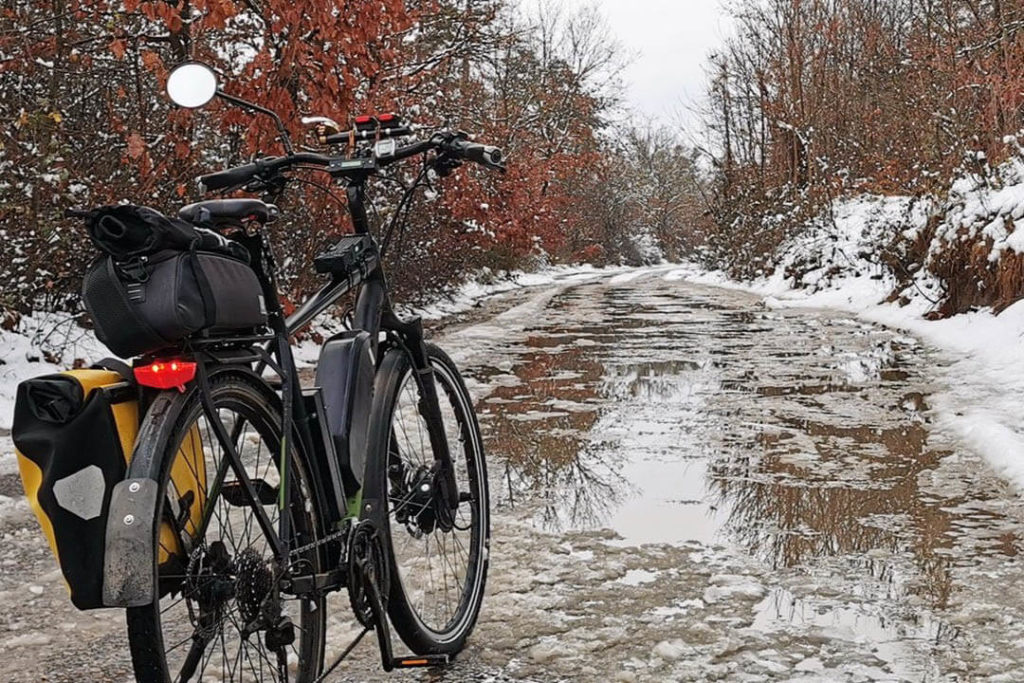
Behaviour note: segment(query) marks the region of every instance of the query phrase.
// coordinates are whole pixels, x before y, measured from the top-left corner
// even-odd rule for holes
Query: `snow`
[[[1020,397],[1024,396],[1024,300],[995,315],[989,308],[936,321],[923,318],[934,306],[925,294],[928,281],[919,276],[916,288],[907,291],[909,304],[883,303],[896,287],[896,277],[878,264],[876,252],[884,240],[884,231],[914,234],[928,220],[929,204],[906,197],[882,197],[866,195],[838,201],[830,220],[822,220],[782,247],[778,268],[766,278],[738,283],[720,272],[706,272],[695,266],[683,266],[662,275],[666,281],[680,280],[746,290],[762,295],[768,308],[824,308],[846,311],[865,321],[909,332],[940,352],[935,370],[944,385],[930,398],[936,429],[950,432],[983,457],[998,472],[1024,494],[1024,412],[1020,408]],[[976,225],[994,213],[1004,218],[1024,214],[1024,182],[995,191],[960,183],[961,196],[943,218],[948,226]],[[799,283],[784,274],[793,263],[816,264]],[[1024,230],[1004,238],[1004,246],[1024,245]],[[852,364],[847,369],[852,381],[872,370]]]
[[[427,320],[435,320],[470,310],[482,300],[490,296],[521,288],[543,286],[562,281],[584,282],[612,274],[631,275],[633,271],[621,266],[598,268],[588,264],[569,266],[548,266],[531,272],[517,271],[498,277],[486,268],[467,280],[450,294],[430,304],[416,308],[412,311]]]
[[[112,355],[95,338],[92,333],[77,326],[73,318],[63,315],[38,313],[21,319],[13,332],[0,328],[0,430],[10,429],[17,386],[21,381],[36,376],[58,372],[72,366],[75,359],[84,359],[94,362]],[[59,358],[55,355],[59,349],[64,349]]]
[[[657,656],[667,660],[675,660],[679,659],[687,653],[688,649],[685,643],[681,640],[675,640],[671,641],[661,641],[654,647],[653,652]]]
[[[765,593],[764,586],[747,576],[727,575],[716,575],[711,577],[709,581],[712,585],[705,589],[703,596],[703,601],[708,604],[713,604],[722,600],[737,597],[753,599],[760,599]]]
[[[658,577],[659,572],[642,569],[632,569],[627,571],[625,575],[619,578],[617,582],[630,586],[638,586],[642,584],[656,581]]]
[[[18,383],[32,377],[59,372],[72,366],[76,359],[87,365],[112,355],[89,330],[79,327],[73,316],[41,313],[22,317],[14,331],[0,330],[0,430],[10,430]],[[610,275],[621,275],[629,279],[642,275],[644,271],[633,271],[620,266],[600,268],[586,264],[573,266],[547,266],[533,272],[513,272],[500,277],[485,269],[469,279],[448,296],[412,311],[430,321],[471,310],[479,301],[493,295],[518,289],[552,284],[561,281],[584,282]],[[309,338],[294,347],[297,367],[311,367],[319,357],[320,346]],[[325,338],[341,330],[340,321],[325,315],[316,320],[312,328]]]

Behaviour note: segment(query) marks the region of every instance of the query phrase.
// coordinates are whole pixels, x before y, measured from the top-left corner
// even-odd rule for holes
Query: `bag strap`
[[[200,254],[197,250],[198,244],[194,243],[193,247],[190,251],[189,256],[189,265],[193,271],[203,305],[206,326],[213,326],[217,320],[216,299],[206,273],[202,265],[200,258]]]
[[[118,373],[123,379],[133,385],[136,383],[133,370],[126,362],[111,357],[107,357],[91,365],[91,369],[99,369],[111,371]]]

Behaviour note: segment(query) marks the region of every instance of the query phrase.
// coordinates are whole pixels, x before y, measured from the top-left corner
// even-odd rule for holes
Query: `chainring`
[[[376,587],[382,604],[385,608],[390,588],[390,579],[387,558],[379,533],[371,522],[364,520],[354,527],[349,539],[348,552],[348,589],[352,610],[360,624],[367,628],[374,628],[373,610],[362,579],[366,574]]]

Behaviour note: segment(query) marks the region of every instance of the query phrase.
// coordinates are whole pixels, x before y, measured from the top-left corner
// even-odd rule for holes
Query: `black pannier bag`
[[[107,359],[92,369],[76,369],[26,380],[18,386],[11,432],[25,494],[63,575],[74,605],[82,610],[104,607],[103,587],[108,518],[113,488],[123,480],[139,429],[140,410],[138,389],[126,364]],[[202,516],[202,506],[189,504],[187,517],[182,506],[189,501],[201,501],[207,489],[206,460],[198,425],[193,425],[188,437],[183,440],[170,471],[171,490],[177,492],[177,507],[183,510],[184,530],[194,535]],[[184,551],[180,535],[166,518],[160,525],[158,564],[181,562]]]
[[[12,431],[25,493],[64,576],[74,605],[81,610],[102,607],[102,587],[107,516],[112,487],[124,478],[127,456],[131,453],[138,428],[138,407],[135,387],[115,371],[92,369],[70,371],[26,380],[18,386]]]
[[[196,332],[216,334],[251,330],[266,324],[266,308],[260,283],[247,261],[248,253],[242,246],[216,234],[164,216],[146,207],[118,206],[98,209],[89,213],[85,221],[94,242],[106,253],[92,264],[83,281],[83,300],[94,324],[97,337],[114,353],[122,357],[136,356],[175,345]]]

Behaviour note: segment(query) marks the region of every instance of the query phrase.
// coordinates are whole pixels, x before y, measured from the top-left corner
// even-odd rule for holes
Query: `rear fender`
[[[158,513],[160,506],[160,480],[169,464],[164,461],[178,452],[168,454],[166,445],[182,417],[182,413],[199,389],[193,382],[183,394],[173,390],[160,392],[151,403],[141,426],[125,480],[117,484],[112,491],[108,520],[104,562],[103,602],[109,607],[134,607],[152,604],[157,596],[157,534],[159,530],[161,541],[161,557],[169,544],[180,549],[183,542],[187,546],[191,540],[169,528],[162,528]],[[264,390],[266,398],[280,407],[279,397],[249,367],[235,364],[212,364],[209,368],[209,381],[231,373]],[[311,460],[306,456],[302,436],[296,432],[292,440],[307,466]],[[318,481],[314,479],[311,483],[320,510],[325,509],[323,493]],[[169,500],[173,514],[178,515],[177,502]],[[181,487],[174,468],[168,474]]]
[[[198,389],[194,383],[183,393],[173,390],[159,392],[151,403],[142,424],[124,481],[118,483],[112,491],[105,546],[103,588],[104,604],[109,607],[132,607],[152,604],[156,596],[157,557],[156,538],[159,529],[164,546],[168,543],[180,547],[181,540],[172,529],[160,529],[161,521],[158,517],[160,480],[165,468],[166,446],[185,408]],[[244,375],[251,381],[259,379],[246,367],[235,365],[210,367],[210,377],[227,372]]]
[[[156,513],[158,500],[159,482],[149,478],[130,478],[117,484],[112,491],[106,534],[103,585],[103,604],[109,607],[134,607],[152,604],[155,596],[154,545],[156,533]]]
[[[160,392],[150,405],[142,424],[124,481],[118,483],[112,491],[107,526],[104,565],[103,594],[104,603],[109,607],[133,607],[153,604],[156,592],[156,574],[155,541],[158,523],[159,484],[165,453],[157,453],[157,447],[166,442],[178,419],[190,393],[198,390],[193,385],[183,394],[175,390]]]

